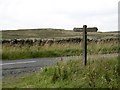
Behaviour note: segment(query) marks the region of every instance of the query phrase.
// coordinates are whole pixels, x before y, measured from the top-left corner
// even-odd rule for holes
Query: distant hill
[[[0,31],[1,33],[2,31],[2,39],[29,39],[33,38],[40,39],[38,38],[44,39],[42,38],[46,39],[44,38],[48,39],[52,39],[55,38],[55,39],[59,38],[63,38],[76,37],[81,37],[82,39],[82,32],[75,32],[72,30],[57,29],[47,28],[42,28],[38,29],[26,29],[10,30],[6,30]],[[116,37],[118,36],[117,33],[113,32],[88,32],[88,38],[103,38],[112,37]]]
[[[105,32],[108,33],[120,33],[120,31],[108,31],[110,32]]]

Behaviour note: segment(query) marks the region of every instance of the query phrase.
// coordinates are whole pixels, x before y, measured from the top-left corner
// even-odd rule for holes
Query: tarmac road
[[[11,75],[16,75],[24,73],[34,72],[41,69],[41,68],[52,65],[56,63],[61,60],[68,60],[76,58],[76,59],[80,57],[76,56],[73,56],[75,57],[70,56],[72,57],[63,57],[49,58],[43,58],[29,59],[14,60],[8,60],[10,61],[6,60],[2,61],[2,64],[1,63],[0,65],[2,65],[2,74],[3,77]]]
[[[14,60],[3,60],[1,64],[0,65],[2,65],[2,76],[5,77],[11,75],[16,75],[20,74],[19,75],[23,73],[29,73],[34,72],[41,69],[41,68],[55,64],[59,61],[64,60],[76,60],[82,58],[82,56],[70,56],[68,57],[63,57],[49,58],[43,58],[29,59]],[[118,56],[118,54],[114,53],[116,54],[109,54],[95,55],[89,55],[88,58],[94,58],[95,56],[106,57]]]

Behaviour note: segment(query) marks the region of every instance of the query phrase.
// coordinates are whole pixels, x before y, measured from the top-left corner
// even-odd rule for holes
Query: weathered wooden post
[[[87,25],[83,25],[83,57],[84,65],[88,64],[87,63]]]

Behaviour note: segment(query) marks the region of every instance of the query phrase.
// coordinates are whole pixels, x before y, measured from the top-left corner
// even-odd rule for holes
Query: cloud
[[[100,30],[110,30],[117,29],[117,16],[118,18],[117,12],[118,0],[0,0],[0,29],[8,29],[27,28],[40,28],[44,27],[44,28],[48,27],[53,28],[60,28],[71,29],[75,27],[75,26],[79,26],[82,27],[82,25],[86,24],[90,26],[94,26],[99,27]]]
[[[120,2],[119,0],[118,7],[118,29],[120,32]]]

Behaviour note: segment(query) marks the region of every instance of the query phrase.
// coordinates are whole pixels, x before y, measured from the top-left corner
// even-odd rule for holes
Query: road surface
[[[43,58],[29,59],[14,60],[6,60],[2,61],[2,64],[1,62],[0,66],[2,66],[2,76],[5,77],[11,75],[16,75],[24,73],[29,73],[34,72],[41,69],[41,68],[55,64],[59,61],[62,60],[76,60],[82,58],[82,56],[70,56],[68,57],[63,57],[49,58]],[[104,54],[102,55],[97,55],[96,56],[104,57],[110,57],[114,56],[112,57],[119,55],[117,54]],[[88,58],[93,58],[95,57],[95,55],[90,55],[89,54]]]

